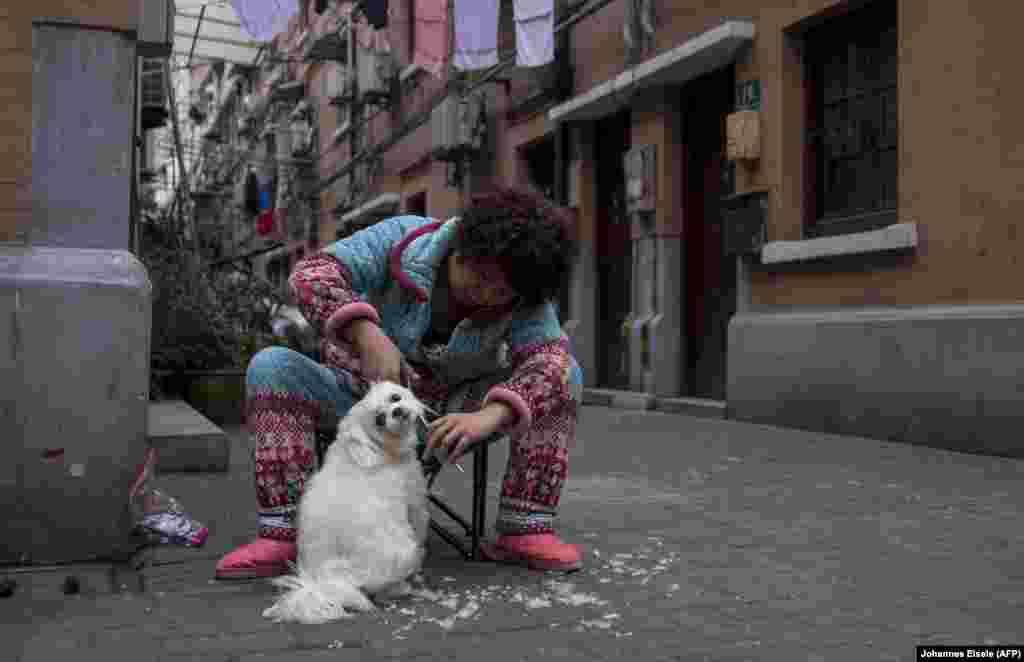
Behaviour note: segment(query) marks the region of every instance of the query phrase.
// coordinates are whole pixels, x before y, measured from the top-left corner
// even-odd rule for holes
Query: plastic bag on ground
[[[139,468],[129,494],[129,501],[135,526],[135,533],[144,537],[150,545],[174,545],[190,547],[201,547],[205,543],[209,533],[208,528],[188,515],[178,500],[156,487],[154,478],[158,453],[155,448],[149,447],[146,452],[144,460]]]

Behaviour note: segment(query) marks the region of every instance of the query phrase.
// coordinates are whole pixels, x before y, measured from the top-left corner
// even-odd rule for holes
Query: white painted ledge
[[[761,262],[766,265],[792,263],[818,259],[912,249],[918,245],[917,223],[912,222],[894,224],[878,230],[797,241],[779,241],[766,243],[761,250]]]
[[[631,93],[652,87],[677,86],[733,62],[742,47],[753,41],[756,32],[755,25],[749,21],[729,20],[690,39],[678,46],[640,63],[549,110],[548,117],[551,122],[572,121],[592,121],[611,114],[628,104]]]
[[[412,63],[402,69],[399,75],[399,81],[403,83],[407,80],[424,71],[418,64]]]
[[[393,193],[384,193],[354,210],[346,214],[340,218],[340,223],[344,225],[365,216],[372,214],[380,216],[387,216],[395,213],[401,200],[400,195]]]

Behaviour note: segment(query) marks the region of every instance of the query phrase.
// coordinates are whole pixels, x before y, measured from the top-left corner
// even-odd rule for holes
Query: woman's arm
[[[400,216],[387,219],[327,246],[321,251],[300,261],[288,279],[291,292],[301,311],[320,334],[334,341],[344,341],[343,333],[354,320],[364,319],[380,324],[379,313],[367,300],[371,291],[382,289],[390,280],[389,256],[392,248],[409,229],[428,223],[429,219],[413,216]]]
[[[514,415],[513,429],[509,433],[515,436],[526,431],[534,421],[539,420],[569,400],[579,400],[582,386],[582,375],[571,353],[568,339],[561,330],[554,307],[544,303],[533,316],[515,321],[510,328],[510,356],[513,372],[510,378],[490,389],[484,401],[484,408],[493,402],[500,402],[510,407]]]

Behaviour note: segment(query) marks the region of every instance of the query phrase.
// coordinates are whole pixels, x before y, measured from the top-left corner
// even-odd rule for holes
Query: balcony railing
[[[349,18],[340,14],[336,6],[332,6],[329,10],[317,18],[303,47],[302,56],[305,60],[331,60],[347,64],[348,57],[347,28]]]

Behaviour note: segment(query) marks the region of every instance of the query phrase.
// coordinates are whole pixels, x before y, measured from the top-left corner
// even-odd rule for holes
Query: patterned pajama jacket
[[[459,219],[442,223],[413,215],[389,218],[327,247],[297,264],[288,284],[303,313],[320,334],[323,365],[287,348],[273,347],[259,352],[247,369],[247,422],[256,442],[255,461],[260,536],[281,540],[295,540],[296,507],[313,466],[316,428],[343,417],[369,386],[360,371],[357,350],[339,334],[351,320],[366,318],[378,323],[406,359],[404,373],[415,395],[439,412],[474,411],[494,400],[510,405],[517,418],[507,432],[511,452],[501,488],[497,530],[501,534],[550,533],[567,471],[568,449],[574,436],[583,377],[551,303],[532,308],[518,308],[499,317],[463,319],[455,328],[447,345],[431,348],[420,345],[431,325],[432,303],[440,306],[447,297],[445,277],[438,277]]]

